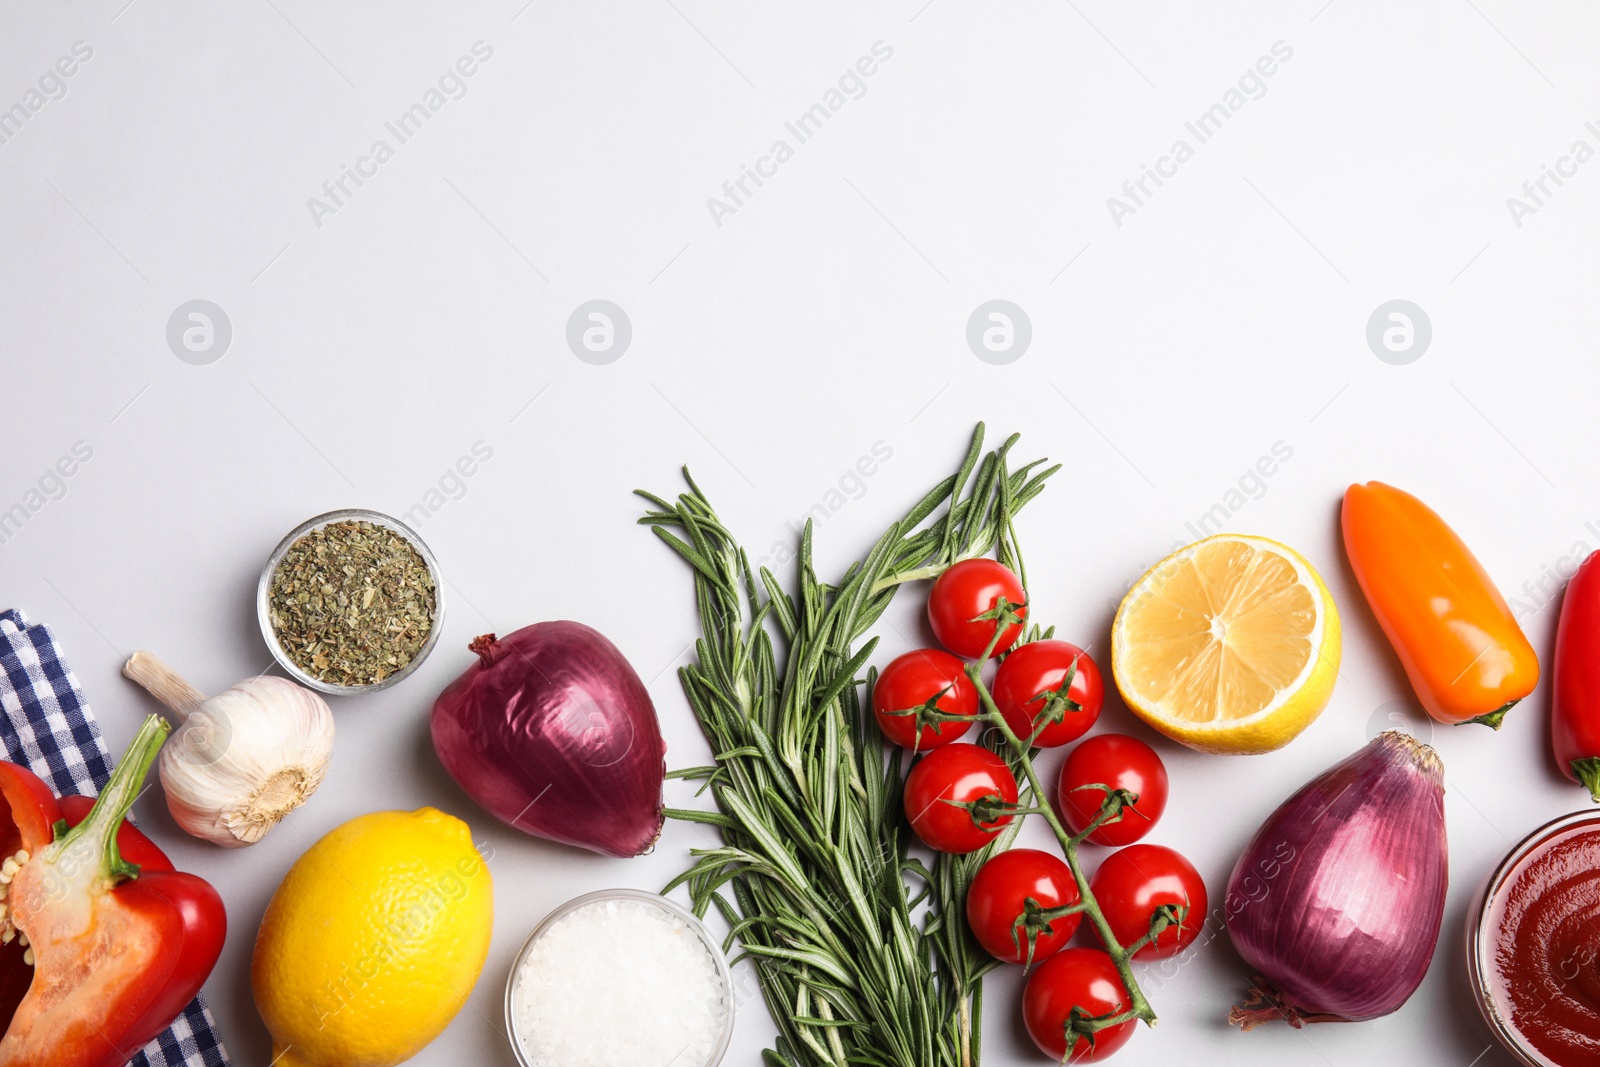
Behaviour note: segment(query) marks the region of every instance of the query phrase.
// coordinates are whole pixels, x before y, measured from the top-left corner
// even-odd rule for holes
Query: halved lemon
[[[1247,535],[1219,534],[1187,546],[1153,566],[1122,599],[1112,627],[1112,666],[1116,684],[1129,708],[1157,731],[1201,751],[1236,754],[1267,752],[1285,745],[1313,722],[1329,701],[1337,675],[1341,649],[1339,618],[1333,599],[1319,575],[1299,553],[1275,540]]]

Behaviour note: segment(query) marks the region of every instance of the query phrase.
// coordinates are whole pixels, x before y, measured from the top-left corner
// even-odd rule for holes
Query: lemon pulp
[[[1296,551],[1266,538],[1219,534],[1174,553],[1141,578],[1120,605],[1113,629],[1113,670],[1117,685],[1131,708],[1154,727],[1173,738],[1209,751],[1258,752],[1281,746],[1311,723],[1330,697],[1339,657],[1339,622],[1333,602],[1319,576]]]

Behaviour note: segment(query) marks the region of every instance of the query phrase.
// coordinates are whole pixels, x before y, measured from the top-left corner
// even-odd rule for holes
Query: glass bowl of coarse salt
[[[523,1067],[716,1067],[731,1042],[735,1009],[730,969],[719,945],[695,916],[660,895],[623,888],[579,896],[553,911],[534,929],[515,959],[507,982],[505,1009],[512,1049]]]

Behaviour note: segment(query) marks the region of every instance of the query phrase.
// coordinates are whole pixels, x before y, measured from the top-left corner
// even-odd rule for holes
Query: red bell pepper
[[[1587,787],[1595,801],[1600,803],[1600,551],[1589,555],[1570,580],[1564,594],[1557,633],[1552,700],[1552,744],[1556,761],[1565,776]]]
[[[17,935],[0,947],[0,1020],[6,1024],[0,1043],[0,1067],[119,1067],[170,1024],[197,993],[219,957],[227,928],[223,904],[215,889],[198,877],[177,871],[155,845],[124,821],[171,727],[151,715],[98,798],[55,798],[46,784],[24,767],[0,761],[0,859],[0,882],[9,881],[0,909],[0,938]]]

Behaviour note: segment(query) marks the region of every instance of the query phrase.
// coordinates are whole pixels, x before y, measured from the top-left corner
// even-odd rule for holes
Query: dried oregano
[[[417,548],[400,533],[367,521],[346,520],[317,527],[294,541],[275,568],[269,590],[269,618],[280,647],[301,670],[327,684],[356,687],[374,684],[405,667],[421,649],[432,628],[437,602],[433,576]]]

